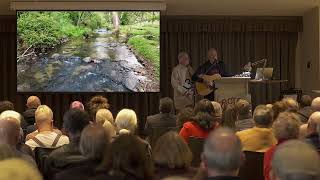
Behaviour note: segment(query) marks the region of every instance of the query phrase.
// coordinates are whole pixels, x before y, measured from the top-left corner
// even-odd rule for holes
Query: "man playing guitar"
[[[212,101],[214,100],[214,91],[215,87],[214,86],[214,82],[205,77],[211,76],[215,76],[219,75],[222,77],[227,77],[228,75],[227,71],[226,71],[224,62],[220,60],[218,60],[218,54],[216,49],[214,48],[210,48],[208,51],[208,59],[204,64],[199,67],[192,77],[192,81],[205,84],[207,88],[209,88],[213,91],[209,94],[203,97],[205,98]]]

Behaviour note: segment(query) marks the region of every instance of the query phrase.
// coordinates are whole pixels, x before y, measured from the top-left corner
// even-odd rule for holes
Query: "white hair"
[[[3,112],[0,114],[0,120],[7,119],[5,118],[10,118],[15,119],[17,124],[19,124],[19,126],[20,126],[22,119],[22,118],[21,114],[15,111],[11,110],[7,110]]]
[[[122,109],[117,115],[115,121],[116,126],[119,131],[122,132],[124,130],[131,132],[129,133],[134,133],[137,127],[137,117],[135,111],[134,111],[130,109]]]

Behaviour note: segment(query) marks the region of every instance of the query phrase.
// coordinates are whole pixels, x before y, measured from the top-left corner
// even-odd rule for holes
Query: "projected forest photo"
[[[160,43],[159,39],[160,31],[160,13],[157,11],[154,12],[148,11],[34,11],[17,11],[17,91],[20,92],[160,92]]]

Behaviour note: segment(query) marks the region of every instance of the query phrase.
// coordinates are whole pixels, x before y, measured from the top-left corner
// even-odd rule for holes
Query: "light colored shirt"
[[[171,84],[174,90],[174,101],[176,109],[180,110],[187,106],[188,105],[192,105],[193,101],[193,97],[191,96],[185,96],[185,94],[192,85],[191,84],[191,76],[193,75],[194,71],[191,66],[186,66],[179,64],[173,69],[171,77]]]
[[[63,145],[68,144],[69,144],[69,138],[63,134],[60,138],[57,143],[55,147],[52,147],[52,145],[57,136],[57,133],[53,131],[51,132],[44,132],[40,133],[35,136],[45,147],[42,148],[57,148]],[[40,147],[41,146],[32,139],[29,139],[25,144],[28,145],[33,151],[36,147]]]

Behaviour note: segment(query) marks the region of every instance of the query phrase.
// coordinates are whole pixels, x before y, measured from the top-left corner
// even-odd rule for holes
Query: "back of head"
[[[22,118],[21,114],[15,111],[11,110],[7,110],[3,112],[0,115],[0,119],[10,118],[10,120],[15,121],[20,127],[22,119]]]
[[[273,115],[273,119],[276,119],[278,115],[282,112],[286,111],[287,109],[287,107],[283,101],[279,101],[275,102],[272,106]]]
[[[0,143],[7,144],[13,147],[14,147],[18,144],[20,136],[20,127],[19,125],[13,118],[7,117],[8,118],[4,118],[0,119]]]
[[[203,160],[207,166],[208,170],[213,170],[220,173],[221,175],[236,171],[240,168],[243,158],[242,150],[242,146],[240,140],[231,129],[225,128],[219,128],[211,133],[207,139],[204,145]]]
[[[309,118],[307,128],[309,133],[313,133],[317,132],[317,127],[320,126],[320,112],[314,112]]]
[[[14,110],[14,106],[12,102],[8,101],[0,101],[0,114],[5,111],[8,110]]]
[[[237,101],[235,105],[238,116],[243,117],[250,116],[251,114],[251,107],[250,103],[247,100],[241,99],[238,101]]]
[[[114,124],[114,119],[112,113],[107,109],[99,109],[96,114],[96,123],[103,125],[105,121],[109,121],[112,124]]]
[[[108,146],[110,141],[110,138],[104,128],[100,125],[95,124],[91,124],[86,127],[83,130],[81,134],[80,143],[80,151],[83,155],[89,159],[96,160],[101,160],[103,155],[103,154]]]
[[[237,114],[235,105],[231,104],[228,104],[224,112],[223,111],[222,121],[222,125],[225,127],[232,128],[230,129],[235,129],[235,122],[237,119]]]
[[[117,115],[115,121],[116,126],[119,132],[121,133],[121,131],[129,131],[131,133],[135,133],[135,132],[137,128],[137,118],[136,114],[133,110],[129,109],[122,109]]]
[[[15,158],[11,158],[13,159],[9,159],[1,161],[0,162],[0,172],[1,170],[0,176],[0,180],[7,180],[11,179],[18,180],[41,180],[43,179],[40,173],[34,166],[27,162],[21,159]]]
[[[153,150],[153,157],[155,164],[171,168],[187,168],[190,166],[192,159],[192,153],[189,148],[185,141],[181,138],[177,132],[171,131],[170,131],[161,136],[157,141],[154,149]]]
[[[221,118],[222,116],[222,108],[220,103],[213,101],[211,101],[212,105],[213,105],[214,111],[216,115],[216,116]]]
[[[96,114],[96,112],[100,109],[109,109],[110,106],[108,102],[108,99],[103,96],[96,96],[92,97],[88,103],[88,107],[89,113],[91,117],[91,118],[95,118]]]
[[[204,99],[200,100],[200,101],[196,103],[194,110],[194,114],[198,114],[196,113],[201,112],[212,114],[211,115],[215,116],[215,113],[214,108],[211,102],[212,101],[210,101],[206,99]]]
[[[36,96],[29,96],[27,100],[27,102],[26,106],[29,108],[36,108],[41,105],[41,103],[40,99]]]
[[[275,152],[271,164],[272,168],[273,176],[281,180],[318,180],[320,177],[320,158],[318,152],[310,145],[304,142],[296,140],[290,140],[280,145]]]
[[[116,136],[116,130],[113,124],[112,125],[109,121],[105,121],[103,125],[102,125],[103,127],[106,131],[108,135],[111,139],[109,140],[111,140],[113,139],[111,138]]]
[[[70,109],[75,109],[73,108],[77,109],[84,110],[84,106],[82,102],[78,101],[73,101],[70,105]]]
[[[87,112],[79,109],[70,109],[64,114],[63,119],[63,127],[67,130],[69,134],[74,135],[80,135],[83,129],[88,125],[90,120],[89,116]]]
[[[265,128],[269,128],[272,124],[273,119],[273,115],[272,110],[264,105],[261,105],[257,106],[253,114],[253,119],[257,127]]]
[[[298,138],[299,136],[300,123],[299,118],[295,113],[291,112],[284,112],[279,114],[278,118],[274,121],[273,126],[272,126],[275,137],[279,140],[283,140],[294,139]]]
[[[309,95],[303,95],[301,98],[300,102],[300,106],[301,108],[309,106],[311,106],[312,100],[311,96]]]
[[[53,113],[50,107],[49,107],[45,105],[42,105],[38,106],[38,107],[35,112],[35,120],[37,125],[43,124],[47,124],[52,123],[53,119]]]
[[[314,99],[313,100],[311,104],[312,109],[315,111],[320,111],[320,97],[318,97]]]
[[[283,98],[282,100],[285,105],[287,108],[287,110],[294,111],[298,111],[299,107],[299,105],[297,101],[291,98]]]
[[[187,108],[182,108],[184,109],[180,110],[177,116],[177,123],[176,123],[179,128],[181,128],[185,122],[189,121],[191,119],[189,118],[194,116],[193,111],[193,109],[189,107],[185,107]]]
[[[193,118],[192,116],[192,120],[198,124],[198,126],[199,126],[204,130],[208,131],[212,129],[215,125],[216,121],[215,121],[216,119],[210,114],[206,112],[198,112]]]
[[[167,97],[163,98],[160,99],[159,110],[162,113],[172,113],[174,109],[173,102],[173,100],[171,98]]]
[[[122,134],[113,141],[110,147],[110,152],[108,156],[110,163],[110,173],[116,175],[123,175],[127,173],[132,175],[139,179],[151,179],[153,172],[152,164],[149,164],[146,152],[145,151],[145,147],[139,139],[135,136],[131,134]]]

